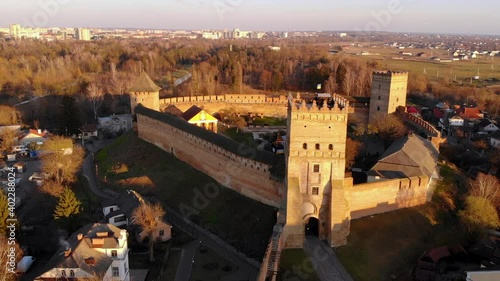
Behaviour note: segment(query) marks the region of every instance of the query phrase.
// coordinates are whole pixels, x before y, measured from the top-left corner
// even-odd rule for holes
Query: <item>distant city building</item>
[[[17,39],[21,38],[21,30],[22,30],[20,25],[18,24],[13,24],[11,25],[10,26],[10,34],[11,38],[16,39]]]
[[[86,41],[90,41],[91,39],[91,37],[90,30],[85,28],[75,28],[75,38],[78,40]]]
[[[340,33],[339,36],[340,37],[342,38],[347,36],[347,33]]]

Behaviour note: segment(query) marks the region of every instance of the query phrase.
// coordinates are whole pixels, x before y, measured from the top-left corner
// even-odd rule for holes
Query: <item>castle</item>
[[[251,198],[272,206],[281,207],[277,230],[279,233],[272,239],[281,239],[278,244],[286,248],[301,248],[306,234],[313,234],[326,241],[332,246],[346,245],[352,219],[422,204],[429,200],[433,192],[432,184],[436,166],[435,153],[420,153],[415,161],[410,161],[416,154],[408,153],[397,154],[397,159],[417,164],[410,170],[418,172],[406,173],[405,166],[392,165],[388,174],[397,176],[374,176],[374,181],[353,186],[353,179],[345,176],[347,126],[350,102],[337,94],[326,101],[307,101],[298,96],[289,95],[277,97],[233,95],[206,97],[172,98],[165,102],[159,101],[157,87],[144,72],[130,91],[131,106],[139,105],[135,109],[139,137],[154,144],[217,180],[221,184]],[[195,104],[209,111],[232,104],[240,105],[239,111],[256,114],[265,107],[268,113],[282,114],[285,108],[288,123],[285,153],[286,163],[286,177],[284,183],[274,178],[271,172],[275,163],[275,155],[238,144],[224,137],[189,124],[185,121],[172,115],[161,113],[160,108],[177,102],[182,107],[188,108]],[[385,72],[376,72],[373,79],[375,90],[374,115],[391,112],[398,104],[405,102],[407,73]],[[406,146],[407,150],[426,151],[434,149],[428,140],[411,135],[391,150],[397,151]],[[420,162],[430,163],[428,169],[417,169]],[[275,262],[269,253],[265,259]],[[392,153],[386,157],[395,157]]]

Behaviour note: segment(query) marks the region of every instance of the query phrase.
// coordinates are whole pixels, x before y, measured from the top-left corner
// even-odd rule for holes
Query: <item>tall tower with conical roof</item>
[[[134,113],[135,108],[138,104],[142,104],[145,107],[158,111],[160,111],[159,91],[161,88],[153,82],[149,76],[143,71],[139,76],[132,87],[127,91],[130,95],[131,112]]]

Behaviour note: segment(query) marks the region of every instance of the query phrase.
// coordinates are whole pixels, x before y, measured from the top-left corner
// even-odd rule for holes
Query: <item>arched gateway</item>
[[[320,105],[315,102],[309,103],[301,99],[299,95],[294,99],[290,94],[288,110],[288,126],[286,155],[287,167],[286,223],[284,229],[285,248],[302,248],[304,243],[305,235],[317,235],[320,239],[328,241],[331,246],[338,246],[346,243],[349,227],[350,216],[347,186],[353,186],[345,178],[345,156],[347,129],[348,102],[337,94],[332,97],[333,107],[325,102]]]

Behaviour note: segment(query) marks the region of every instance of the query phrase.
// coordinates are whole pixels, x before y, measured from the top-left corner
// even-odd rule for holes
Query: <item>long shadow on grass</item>
[[[182,206],[189,206],[197,210],[190,215],[191,220],[217,235],[250,257],[257,258],[263,257],[276,220],[276,209],[243,196],[227,188],[222,187],[212,178],[200,172],[166,152],[153,145],[141,140],[133,134],[129,133],[117,139],[117,141],[101,151],[95,158],[99,160],[99,174],[104,186],[119,191],[133,189],[147,196],[153,196],[178,210]],[[218,185],[219,192],[214,196],[204,196],[209,200],[206,202],[199,201],[200,195],[206,193],[205,189],[207,185],[211,186]]]

